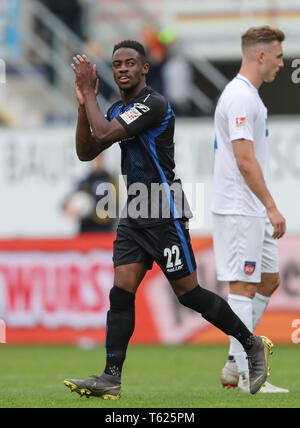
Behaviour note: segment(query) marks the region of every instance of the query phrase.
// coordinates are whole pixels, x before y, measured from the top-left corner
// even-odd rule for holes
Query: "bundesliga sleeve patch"
[[[124,120],[124,122],[128,125],[133,122],[141,116],[142,116],[142,114],[137,108],[133,107],[131,109],[119,115]]]
[[[244,270],[245,274],[250,275],[252,275],[255,271],[256,266],[256,262],[254,262],[246,261],[244,266]]]
[[[241,128],[245,127],[246,123],[246,117],[236,117],[235,122],[236,120],[236,128],[240,129]]]

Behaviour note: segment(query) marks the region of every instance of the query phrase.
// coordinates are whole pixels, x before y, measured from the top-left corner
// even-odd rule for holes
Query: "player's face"
[[[274,41],[268,48],[264,53],[263,74],[264,82],[272,82],[281,68],[284,67],[283,56],[282,46],[280,42]]]
[[[112,60],[112,67],[114,79],[119,88],[124,91],[129,91],[138,86],[143,82],[146,74],[147,74],[149,66],[148,64],[143,64],[142,60],[139,54],[136,50],[128,48],[119,48],[114,54]]]

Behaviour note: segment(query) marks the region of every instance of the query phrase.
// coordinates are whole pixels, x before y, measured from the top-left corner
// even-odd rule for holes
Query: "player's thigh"
[[[126,265],[122,265],[115,267],[114,285],[122,289],[135,294],[146,273],[148,269],[146,264],[143,261],[138,263],[133,263]]]
[[[138,287],[145,275],[148,269],[152,269],[153,257],[147,253],[138,241],[136,236],[137,232],[129,227],[119,226],[117,230],[117,236],[114,242],[113,257],[115,276],[114,281],[114,285],[127,291],[135,293]]]
[[[172,286],[177,295],[187,292],[194,288],[197,284],[196,264],[191,242],[188,226],[188,222],[176,220],[165,225],[152,232],[157,234],[155,241],[154,259],[160,267]]]
[[[261,279],[261,274],[262,254],[264,237],[265,225],[263,218],[238,215],[223,215],[213,214],[213,228],[214,250],[218,280],[228,282],[260,283]]]
[[[196,271],[191,274],[182,278],[175,280],[169,280],[169,282],[176,296],[178,297],[185,294],[190,291],[194,289],[198,284],[197,272]]]

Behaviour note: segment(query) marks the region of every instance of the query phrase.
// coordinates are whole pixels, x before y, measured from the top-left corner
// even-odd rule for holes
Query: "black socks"
[[[104,372],[107,374],[119,377],[121,376],[122,367],[126,357],[126,353],[129,341],[134,331],[135,323],[135,295],[115,286],[110,290],[110,309],[107,315],[106,346],[106,366]]]
[[[227,302],[219,296],[197,285],[194,289],[178,298],[181,304],[200,313],[205,319],[228,335],[235,337],[240,342],[246,351],[253,346],[253,335],[232,310]]]
[[[135,295],[115,286],[110,290],[110,309],[107,315],[106,348],[107,353],[106,358],[106,366],[104,372],[107,374],[120,377],[126,356],[127,347],[135,327]],[[197,285],[193,290],[183,295],[178,297],[181,304],[200,313],[204,318],[228,335],[235,337],[242,345],[246,351],[252,348],[254,337],[252,334],[232,310],[226,301],[219,296]]]

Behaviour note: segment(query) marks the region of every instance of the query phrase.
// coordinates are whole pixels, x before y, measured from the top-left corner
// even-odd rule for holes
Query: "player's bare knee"
[[[247,286],[246,296],[252,299],[254,298],[257,291],[257,285],[256,285],[250,284],[252,285]]]
[[[198,284],[197,275],[196,271],[190,275],[178,280],[169,280],[170,285],[171,285],[176,296],[179,297],[189,292],[195,288]]]
[[[244,285],[244,296],[249,298],[252,299],[254,298],[257,291],[257,284],[251,284],[249,283]]]
[[[119,266],[115,268],[114,285],[119,288],[125,291],[135,294],[147,270],[145,266],[142,264],[135,263],[137,264],[132,264]]]
[[[179,297],[189,292],[193,288],[186,288],[185,286],[179,285],[172,285],[173,290],[176,296]]]
[[[232,282],[230,285],[230,293],[233,294],[242,296],[247,297],[251,299],[253,299],[257,291],[257,285],[256,283],[236,282]]]

